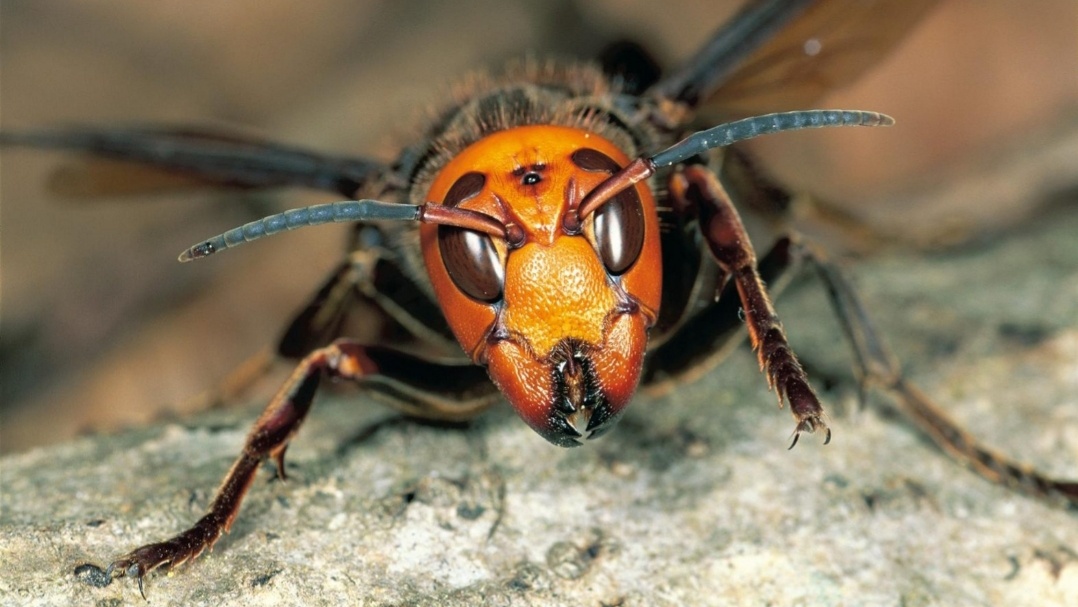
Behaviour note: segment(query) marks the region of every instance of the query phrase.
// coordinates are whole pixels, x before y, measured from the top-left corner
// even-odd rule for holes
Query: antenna
[[[453,226],[478,231],[502,238],[506,238],[506,226],[496,219],[481,212],[429,203],[421,205],[402,204],[366,199],[355,201],[344,201],[309,206],[290,210],[260,219],[217,235],[189,248],[180,254],[179,261],[186,262],[211,255],[222,250],[230,248],[284,231],[336,222],[375,221],[382,220],[414,221]]]
[[[894,119],[884,114],[866,111],[836,110],[807,110],[761,115],[723,124],[694,133],[672,146],[649,157],[640,157],[596,187],[581,201],[577,218],[566,217],[566,222],[578,223],[623,190],[654,174],[657,169],[668,167],[715,148],[728,146],[737,142],[773,133],[813,128],[848,126],[890,126],[894,124]]]

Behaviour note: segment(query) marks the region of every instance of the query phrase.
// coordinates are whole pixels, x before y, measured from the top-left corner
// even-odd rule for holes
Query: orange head
[[[427,199],[435,203],[482,212],[505,224],[509,242],[467,229],[426,224],[420,227],[423,255],[437,298],[458,341],[476,363],[487,366],[491,378],[522,417],[534,429],[556,445],[575,446],[608,430],[622,413],[639,381],[649,328],[655,320],[661,298],[661,260],[658,219],[654,199],[644,184],[626,190],[578,224],[565,218],[575,218],[580,199],[629,161],[608,139],[578,128],[551,126],[521,126],[490,134],[458,153],[434,178]]]

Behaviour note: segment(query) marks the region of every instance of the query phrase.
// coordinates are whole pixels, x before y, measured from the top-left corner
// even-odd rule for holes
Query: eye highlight
[[[628,188],[598,210],[594,216],[594,233],[600,256],[607,269],[614,275],[620,275],[629,269],[639,256],[644,244],[644,229],[645,221],[641,201],[634,187]]]
[[[482,302],[492,303],[501,300],[505,277],[504,266],[490,236],[471,230],[441,225],[438,232],[439,242],[443,262],[450,277],[456,286],[468,296]]]
[[[450,226],[439,226],[438,239],[442,260],[453,283],[466,295],[478,301],[492,303],[502,298],[505,275],[504,265],[490,236],[476,231]],[[452,207],[478,196],[485,186],[486,178],[482,173],[469,172],[457,179],[446,194],[443,204]]]
[[[631,187],[622,191],[598,209],[594,214],[593,230],[596,248],[605,266],[610,273],[616,276],[628,270],[639,257],[643,247],[645,236],[645,221],[642,204],[636,188]],[[617,162],[602,152],[589,148],[581,148],[573,153],[570,158],[571,162],[580,169],[590,172],[601,172],[613,174],[622,168]]]

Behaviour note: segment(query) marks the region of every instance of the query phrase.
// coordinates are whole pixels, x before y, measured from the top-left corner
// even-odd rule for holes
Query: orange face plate
[[[569,235],[562,228],[565,212],[611,174],[606,171],[584,170],[572,155],[582,149],[595,150],[624,167],[630,159],[609,141],[593,133],[569,127],[527,126],[494,133],[469,146],[448,163],[434,179],[427,200],[441,204],[463,176],[478,173],[485,178],[480,189],[462,201],[450,200],[450,204],[488,214],[512,229],[519,228],[525,236],[523,244],[510,250],[504,242],[494,243],[505,272],[501,299],[482,302],[462,292],[450,277],[439,243],[439,226],[425,224],[420,227],[423,254],[436,296],[456,337],[475,362],[487,365],[492,378],[526,421],[543,434],[554,400],[559,398],[551,379],[552,368],[564,360],[566,344],[576,344],[576,350],[586,352],[590,372],[602,395],[619,408],[626,405],[638,382],[649,327],[656,317],[661,297],[661,258],[658,220],[654,198],[644,183],[635,186],[640,199],[643,243],[635,262],[615,277],[603,263],[589,217],[583,234]]]

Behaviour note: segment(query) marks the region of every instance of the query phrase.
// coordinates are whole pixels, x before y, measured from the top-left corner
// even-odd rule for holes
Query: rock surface
[[[322,396],[289,453],[289,483],[270,482],[268,470],[259,477],[234,528],[210,554],[170,575],[150,576],[146,590],[153,605],[1038,605],[1078,605],[1078,516],[987,483],[948,460],[901,419],[876,406],[857,411],[844,345],[814,281],[796,283],[777,307],[831,409],[835,439],[825,448],[815,436],[786,451],[792,419],[776,409],[751,356],[743,349],[706,377],[664,398],[640,397],[615,431],[583,449],[552,448],[501,406],[465,428],[438,428],[405,421],[350,390]],[[1059,476],[1078,477],[1078,212],[1072,204],[1006,238],[932,257],[884,257],[854,267],[854,276],[911,377],[977,436],[1009,454]],[[252,405],[112,436],[95,436],[0,459],[0,605],[143,605],[130,579],[97,589],[73,573],[80,563],[101,563],[139,544],[164,539],[197,519],[236,453],[260,405]]]

